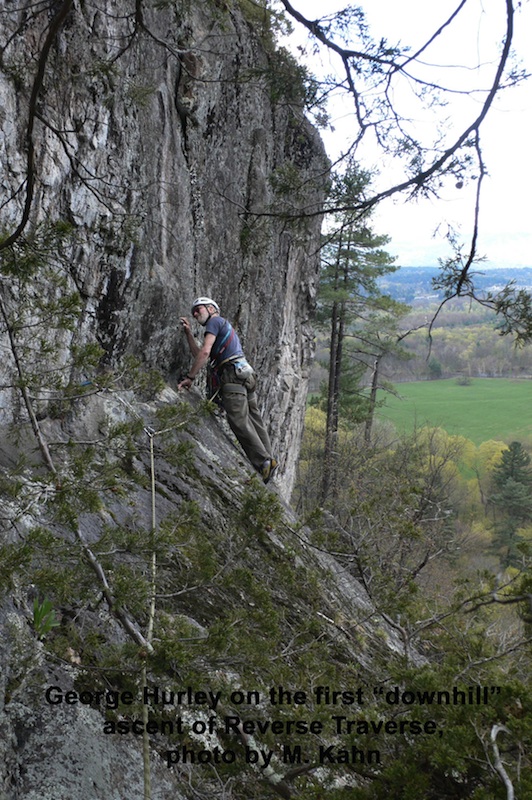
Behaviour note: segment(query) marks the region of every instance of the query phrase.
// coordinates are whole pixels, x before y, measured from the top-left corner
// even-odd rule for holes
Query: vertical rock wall
[[[312,347],[310,317],[316,290],[319,206],[323,196],[327,164],[319,136],[302,115],[298,77],[289,60],[273,48],[271,35],[256,6],[243,2],[153,3],[118,0],[96,4],[74,1],[44,61],[42,51],[62,2],[41,10],[25,0],[14,5],[0,1],[5,45],[0,72],[0,122],[2,129],[2,230],[9,235],[21,219],[27,190],[27,122],[31,119],[35,177],[29,228],[41,221],[67,220],[74,234],[65,245],[68,277],[83,297],[83,313],[75,337],[77,342],[99,341],[112,364],[129,352],[162,369],[171,381],[189,363],[178,321],[197,294],[213,295],[240,332],[246,352],[260,374],[260,396],[285,473],[284,490],[290,492],[298,450]],[[37,93],[35,79],[42,64],[44,77]]]

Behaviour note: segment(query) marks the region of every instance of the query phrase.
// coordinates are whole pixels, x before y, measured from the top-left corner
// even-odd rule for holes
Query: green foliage
[[[160,370],[153,368],[149,368],[136,356],[128,355],[122,361],[120,367],[120,389],[134,392],[138,399],[147,401],[155,398],[160,391],[164,388],[165,382]],[[184,413],[178,411],[175,413]]]
[[[428,369],[430,378],[434,380],[442,377],[443,372],[441,363],[436,358],[432,356],[429,360],[428,365]]]
[[[500,335],[506,336],[510,335],[520,347],[532,340],[532,297],[528,290],[516,288],[515,281],[511,281],[501,290],[496,292],[488,291],[482,296],[477,296],[474,282],[476,274],[471,268],[474,264],[482,262],[483,258],[477,258],[470,264],[468,255],[464,254],[461,247],[451,237],[451,243],[455,250],[454,255],[445,261],[440,261],[440,271],[437,277],[433,279],[433,286],[436,290],[441,291],[447,300],[456,297],[468,297],[479,301],[484,306],[493,310],[500,319],[497,325],[497,329]]]
[[[269,86],[271,102],[275,104],[282,102],[291,103],[307,108],[314,106],[317,101],[318,87],[316,82],[305,67],[303,66],[284,48],[277,48],[270,54],[267,72],[264,73]]]
[[[244,529],[248,536],[262,539],[266,532],[270,531],[278,525],[282,516],[282,509],[278,498],[262,486],[255,477],[244,493],[241,512],[238,517],[238,522]]]
[[[463,460],[474,465],[483,481],[495,472],[503,445],[494,442],[477,450],[471,443],[441,431],[421,431],[414,437],[393,440],[393,444],[363,452],[354,430],[337,439],[343,477],[332,515],[316,507],[314,468],[319,461],[318,435],[324,424],[323,414],[310,408],[302,451],[300,492],[305,499],[305,509],[316,509],[307,516],[314,546],[330,552],[364,584],[378,616],[383,615],[393,625],[405,648],[405,659],[389,657],[385,666],[372,647],[373,686],[381,668],[385,686],[399,686],[412,692],[466,690],[477,685],[501,688],[490,695],[489,704],[459,703],[395,707],[363,706],[363,717],[428,720],[436,721],[441,737],[412,737],[406,741],[388,737],[364,738],[365,746],[380,749],[382,762],[375,774],[368,765],[352,767],[358,775],[355,785],[330,796],[378,800],[388,797],[423,797],[440,800],[445,797],[498,798],[501,792],[500,778],[491,766],[490,736],[495,723],[505,725],[508,732],[501,736],[506,768],[517,794],[529,792],[529,779],[519,762],[532,733],[530,725],[529,653],[518,611],[526,616],[530,574],[525,565],[501,588],[494,574],[475,575],[474,566],[458,556],[465,518],[460,502],[470,503],[468,491],[462,496],[460,488],[466,480],[458,469]],[[507,452],[504,463],[508,471],[517,469],[528,477],[527,457],[511,458]],[[424,668],[409,663],[408,653],[412,645],[428,659]],[[308,780],[304,790],[311,797],[320,790]]]
[[[513,441],[506,450],[501,453],[500,461],[495,467],[493,471],[493,481],[496,488],[500,489],[504,488],[509,479],[528,488],[532,485],[532,475],[531,458],[519,441]]]
[[[521,557],[520,546],[523,540],[520,530],[532,521],[532,498],[530,494],[532,479],[531,458],[519,442],[514,441],[501,455],[499,463],[495,465],[492,476],[494,490],[489,501],[496,511],[495,532],[493,546],[500,558],[503,568],[520,563]]]
[[[0,252],[0,271],[4,275],[0,324],[9,341],[12,386],[31,394],[37,406],[39,414],[43,414],[46,403],[52,401],[51,412],[57,416],[65,410],[61,403],[68,386],[77,383],[80,372],[86,368],[92,369],[97,357],[97,348],[93,345],[86,348],[71,346],[77,330],[83,303],[71,274],[69,251],[75,241],[75,232],[70,224],[60,221],[39,224]]]
[[[255,33],[259,36],[266,51],[270,54],[275,53],[276,47],[276,40],[279,35],[285,35],[290,31],[291,27],[285,16],[273,8],[268,0],[236,0],[245,18],[252,27]]]
[[[518,675],[506,681],[493,657],[498,644],[485,637],[482,617],[495,624],[486,609],[474,621],[436,627],[440,634],[417,634],[416,643],[435,653],[435,664],[423,671],[404,671],[404,659],[396,659],[366,624],[366,607],[359,618],[349,619],[341,604],[331,613],[322,570],[314,573],[302,555],[298,530],[287,529],[278,497],[254,479],[229,507],[225,495],[210,493],[210,503],[220,503],[218,524],[212,526],[195,502],[182,502],[178,512],[163,517],[152,533],[133,493],[140,489],[146,498],[146,482],[119,468],[122,451],[138,462],[140,452],[146,453],[146,431],[132,412],[132,420],[111,427],[104,457],[98,448],[88,448],[85,462],[74,442],[66,451],[72,483],[63,501],[74,505],[74,519],[82,506],[72,495],[75,482],[91,484],[105,503],[105,479],[113,475],[117,489],[130,489],[131,516],[117,524],[110,519],[92,530],[91,547],[108,577],[116,602],[145,627],[150,595],[150,557],[154,550],[157,558],[157,604],[153,655],[148,660],[151,678],[179,676],[180,685],[209,686],[237,674],[239,685],[263,691],[276,684],[306,689],[319,683],[337,688],[382,681],[412,688],[448,688],[454,676],[477,659],[485,664],[467,676],[467,683],[487,682],[508,687],[492,711],[512,730],[512,745],[523,748],[531,737],[524,719],[512,710],[514,701],[529,702]],[[427,613],[431,593],[421,589],[415,572],[430,545],[440,548],[450,537],[445,515],[435,520],[435,509],[446,511],[452,480],[446,437],[434,434],[361,455],[352,431],[345,443],[349,460],[349,477],[337,508],[341,524],[326,528],[327,515],[316,513],[312,521],[315,546],[333,550],[343,569],[354,571],[369,588],[379,614],[389,614],[408,630]],[[378,773],[361,764],[345,772],[341,764],[329,769],[327,778],[316,771],[295,779],[294,788],[310,798],[323,794],[325,780],[337,781],[326,796],[348,797],[337,783],[356,775],[356,786],[349,785],[349,797],[426,796],[439,800],[466,786],[468,793],[482,790],[488,800],[495,800],[499,785],[489,771],[480,737],[488,736],[492,720],[484,709],[441,708],[415,709],[416,718],[437,720],[445,735],[429,741],[368,737],[367,746],[381,749],[383,761]],[[95,674],[104,674],[106,686],[138,693],[137,671],[143,655],[134,643],[111,644],[108,619],[98,583],[83,561],[79,546],[61,531],[42,527],[25,540],[34,556],[23,565],[25,575],[53,605],[65,609],[61,625],[46,629],[45,646],[61,659],[81,659],[76,686],[94,688]],[[179,432],[191,422],[188,413],[164,407],[155,420],[157,459],[165,459],[179,443]],[[221,779],[231,776],[234,798],[247,796],[256,779],[250,772],[220,766]],[[275,708],[276,719],[319,718],[330,724],[331,709],[308,706],[301,708]],[[353,663],[353,647],[371,657],[372,676]],[[279,753],[279,737],[269,732],[260,737],[260,744]],[[320,615],[335,613],[336,637]],[[363,715],[378,721],[380,711],[370,702]],[[323,429],[322,414],[312,408],[315,429]],[[289,743],[308,746],[308,737],[294,735]],[[269,710],[253,708],[253,716],[268,719]],[[346,734],[340,744],[350,747],[354,740]],[[516,773],[516,759],[508,757],[513,777]],[[12,495],[16,498],[22,490],[17,479]]]
[[[27,542],[13,544],[2,544],[0,547],[0,597],[6,592],[12,591],[16,583],[16,576],[28,568],[31,558],[32,550]]]
[[[455,532],[452,500],[459,477],[457,442],[436,431],[381,447],[363,448],[357,429],[345,426],[338,438],[343,480],[335,509],[337,519],[317,511],[312,517],[312,535],[286,525],[280,500],[255,479],[231,498],[189,467],[191,422],[198,422],[187,405],[161,406],[157,412],[137,402],[161,384],[138,364],[125,364],[123,375],[110,374],[81,391],[71,377],[46,384],[54,390],[54,417],[64,423],[74,405],[89,402],[84,392],[117,390],[124,419],[99,424],[99,440],[49,442],[57,470],[47,478],[26,466],[5,475],[0,486],[10,520],[25,516],[25,525],[16,528],[18,540],[0,548],[2,584],[9,589],[32,582],[43,599],[34,603],[34,627],[47,650],[77,666],[77,687],[94,686],[94,675],[105,676],[105,684],[137,692],[139,666],[147,661],[151,677],[159,676],[196,687],[236,681],[250,689],[279,684],[306,689],[319,683],[336,688],[381,681],[416,687],[447,688],[453,676],[465,671],[468,682],[506,683],[508,690],[492,708],[512,733],[512,743],[523,750],[530,739],[529,723],[512,708],[512,701],[530,702],[521,680],[528,663],[523,659],[510,671],[499,650],[503,638],[493,641],[500,621],[494,609],[481,607],[466,621],[455,615],[463,599],[451,593],[444,603],[439,595],[441,574],[447,577],[450,561],[442,557],[424,584],[424,568],[445,549],[452,558]],[[337,781],[327,797],[421,796],[438,799],[465,791],[491,799],[501,787],[490,771],[483,745],[492,721],[485,709],[421,709],[422,719],[434,717],[450,736],[421,741],[367,739],[382,748],[385,761],[378,774],[367,768],[331,769],[327,778],[315,771],[294,780],[307,798],[322,796],[324,780]],[[332,551],[342,570],[352,573],[364,584],[374,606],[348,613],[341,597],[332,597],[324,566],[305,555],[315,548]],[[324,434],[323,414],[312,408],[314,440],[305,449],[304,477],[307,506],[316,504],[314,469],[321,467],[319,439]],[[121,610],[145,632],[155,589],[154,652],[149,655],[136,641],[116,642]],[[9,322],[25,362],[20,385],[29,385],[39,374],[22,325],[35,299],[27,290],[28,309],[19,309]],[[156,476],[157,525],[150,526],[151,477],[147,463],[153,442],[157,464],[171,465],[180,471],[179,483]],[[230,775],[233,797],[261,796],[254,773],[220,768],[221,781]],[[390,634],[368,621],[385,617],[400,631],[405,652],[396,658],[386,643]],[[413,645],[435,655],[426,670],[404,670]],[[280,719],[311,715],[330,720],[330,708],[277,709]],[[89,563],[78,536],[80,520],[108,590]],[[344,295],[339,285],[335,302],[359,304],[371,286],[371,275],[358,296]],[[516,600],[530,587],[521,577],[500,598]],[[201,504],[182,499],[178,510],[164,515],[168,501],[175,504],[178,493],[201,498]],[[76,354],[76,370],[99,359],[97,351]],[[376,319],[384,325],[389,308],[382,300],[375,304]],[[481,460],[487,476],[497,456],[493,447]],[[278,752],[279,738],[269,732],[260,741]],[[492,598],[496,587],[486,579],[483,596]],[[364,712],[378,720],[378,708],[370,702]],[[38,305],[38,328],[45,328],[44,308]],[[46,524],[30,527],[36,509]],[[508,768],[517,775],[517,761],[510,753]],[[429,621],[441,609],[453,617]],[[519,476],[523,477],[528,465],[521,461]],[[341,742],[349,747],[353,738],[344,735]],[[253,711],[267,718],[269,712],[262,708]],[[76,314],[74,301],[65,316]],[[61,607],[61,625],[54,609]],[[350,786],[338,788],[346,777]]]
[[[91,576],[82,568],[83,560],[78,547],[58,532],[54,533],[49,527],[37,526],[29,531],[25,540],[25,546],[29,554],[25,571],[25,580],[34,583],[42,595],[52,597],[56,604],[75,604],[95,595]]]
[[[305,465],[299,489],[303,506],[310,515],[315,544],[335,553],[336,557],[362,581],[371,597],[377,600],[380,608],[393,616],[418,607],[418,575],[429,562],[432,553],[451,550],[453,535],[452,516],[449,496],[455,479],[453,443],[441,440],[436,433],[426,435],[422,432],[415,436],[395,442],[393,448],[364,450],[355,431],[346,431],[336,441],[338,467],[344,479],[339,483],[333,512],[339,524],[330,526],[327,518],[311,516],[319,497],[316,486],[320,481],[321,451],[309,453],[310,459]],[[307,456],[306,443],[303,443],[303,457]]]
[[[270,176],[270,183],[275,194],[279,197],[284,198],[290,197],[301,187],[301,175],[299,170],[293,163],[286,163],[276,169]]]
[[[386,236],[376,236],[369,226],[369,212],[363,215],[345,211],[335,214],[335,227],[326,233],[323,243],[317,318],[318,323],[327,334],[329,350],[328,375],[327,383],[322,385],[320,403],[327,413],[324,448],[323,480],[320,494],[322,502],[334,500],[339,480],[337,472],[336,441],[341,423],[355,424],[362,421],[366,422],[366,443],[370,442],[379,376],[380,361],[391,351],[400,352],[397,322],[407,309],[383,294],[378,285],[379,278],[394,270],[393,259],[381,247],[388,241]],[[356,165],[351,165],[344,174],[334,176],[330,193],[332,203],[348,209],[368,188],[371,176]],[[361,380],[371,366],[371,391],[366,395],[360,388]]]
[[[362,380],[367,371],[367,366],[354,361],[350,364],[346,357],[346,365],[340,376],[338,401],[337,405],[339,413],[339,426],[345,425],[350,426],[360,424],[366,420],[371,410],[371,403],[366,389],[362,384]],[[328,386],[327,382],[321,382],[319,389],[319,394],[310,399],[310,404],[324,411],[327,411]]]
[[[150,103],[156,92],[156,87],[151,85],[146,85],[139,81],[132,81],[128,83],[127,92],[128,97],[132,102],[135,105],[140,108],[146,108]]]
[[[529,292],[523,289],[516,289],[514,282],[510,282],[503,290],[496,295],[490,292],[487,293],[486,304],[494,308],[496,314],[502,318],[497,326],[498,332],[504,336],[511,335],[520,347],[532,341],[532,297]]]
[[[27,279],[33,277],[44,268],[48,267],[57,257],[65,243],[72,237],[73,227],[66,221],[59,220],[51,223],[42,223],[24,237],[20,237],[17,241],[8,248],[0,251],[0,270],[4,275],[15,277],[22,286]],[[9,237],[7,233],[0,237],[0,243]]]
[[[512,377],[519,378],[532,372],[532,357],[529,348],[516,347],[510,337],[502,337],[498,334],[495,316],[489,309],[475,305],[463,298],[450,301],[434,320],[439,305],[430,299],[422,302],[418,296],[414,308],[404,319],[405,330],[409,330],[408,337],[402,342],[411,359],[407,362],[399,361],[392,356],[388,361],[387,371],[393,381],[425,380],[429,377],[450,377],[493,378]],[[433,358],[441,365],[441,374],[433,375],[431,371]],[[430,320],[432,324],[429,340],[427,326]],[[384,284],[389,289],[394,289],[385,280]]]
[[[56,617],[53,605],[49,599],[45,598],[41,601],[36,597],[33,604],[33,626],[40,639],[44,639],[51,630],[61,625]]]
[[[161,405],[156,409],[155,416],[157,423],[156,431],[161,431],[156,435],[162,437],[161,441],[166,442],[172,434],[181,429],[187,429],[187,426],[194,420],[194,413],[191,406],[187,403]],[[200,408],[200,413],[204,413],[206,407],[205,405]]]
[[[244,15],[259,38],[267,56],[267,66],[248,68],[245,72],[245,80],[264,80],[268,88],[270,99],[273,104],[288,103],[307,108],[317,109],[324,115],[323,103],[320,98],[320,87],[318,82],[304,65],[300,63],[288,50],[278,44],[278,37],[285,35],[290,27],[284,15],[278,12],[267,2],[252,0],[238,0]]]

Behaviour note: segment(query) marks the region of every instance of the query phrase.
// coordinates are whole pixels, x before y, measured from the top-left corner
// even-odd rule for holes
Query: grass
[[[378,410],[379,417],[392,421],[399,431],[411,431],[416,424],[419,428],[427,425],[444,428],[448,433],[461,435],[478,444],[491,439],[508,442],[515,440],[524,442],[532,440],[532,380],[502,379],[473,379],[469,385],[459,385],[455,379],[448,379],[397,384],[395,388],[399,396],[386,395],[385,405]],[[381,391],[379,400],[384,399]]]

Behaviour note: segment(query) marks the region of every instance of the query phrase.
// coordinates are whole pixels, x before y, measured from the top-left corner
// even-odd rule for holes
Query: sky
[[[481,129],[483,155],[489,174],[483,181],[478,252],[487,259],[482,268],[532,266],[532,204],[529,199],[532,188],[532,158],[530,150],[530,132],[532,128],[532,83],[530,79],[506,91],[497,99]],[[401,266],[437,266],[439,261],[452,255],[444,234],[451,225],[468,242],[473,220],[475,181],[458,190],[454,182],[444,189],[439,199],[410,202],[399,196],[382,202],[373,217],[374,231],[391,237],[387,249]],[[425,59],[435,66],[428,74],[457,88],[471,87],[481,73],[487,85],[494,72],[494,59],[498,53],[504,26],[505,0],[469,0],[455,25],[445,33]],[[416,49],[441,25],[458,5],[460,0],[440,0],[436,3],[418,0],[360,0],[374,39],[385,37],[392,45],[400,42]],[[515,15],[514,49],[520,64],[532,73],[532,57],[529,38],[532,30],[532,0],[523,0]],[[349,140],[353,122],[345,100],[330,109],[332,130],[321,130],[329,155],[339,153]],[[361,165],[380,172],[376,183],[383,188],[400,181],[402,174],[396,162],[385,162],[370,142],[361,155]],[[456,98],[445,112],[453,125],[464,127],[478,115],[478,100]],[[293,6],[311,20],[344,7],[347,3],[336,0],[292,0]],[[397,92],[397,99],[422,129],[434,129],[438,117],[410,105],[410,98]],[[330,71],[334,64],[327,54],[323,60],[314,55],[309,63],[312,69]],[[480,63],[484,65],[481,72],[475,68]]]

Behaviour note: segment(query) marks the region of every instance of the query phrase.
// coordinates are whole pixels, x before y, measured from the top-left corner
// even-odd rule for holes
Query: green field
[[[459,385],[455,379],[450,379],[396,384],[397,397],[386,394],[385,405],[378,410],[379,417],[392,421],[399,431],[410,431],[414,426],[421,427],[427,425],[441,427],[451,434],[459,434],[478,444],[491,439],[509,442],[513,440],[524,442],[532,440],[532,380],[492,379],[473,379],[470,385]],[[383,399],[384,393],[380,392],[379,400]]]

